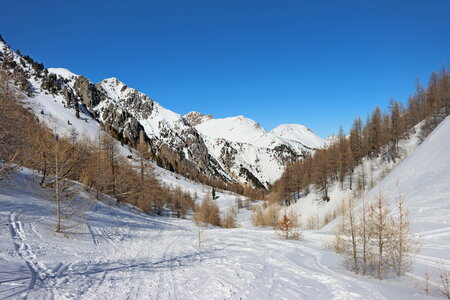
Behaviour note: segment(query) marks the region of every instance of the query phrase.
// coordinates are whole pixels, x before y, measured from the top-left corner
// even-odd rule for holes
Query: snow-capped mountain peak
[[[199,132],[206,136],[218,139],[224,139],[230,141],[244,143],[253,143],[264,137],[268,133],[256,122],[243,116],[238,116],[234,117],[231,117],[219,119],[213,119],[205,120],[201,123],[195,126]]]
[[[195,118],[195,127],[202,136],[210,152],[216,160],[220,162],[224,169],[236,177],[244,178],[245,183],[251,181],[257,186],[266,186],[280,177],[287,163],[297,160],[313,150],[324,146],[325,142],[305,127],[297,124],[285,125],[285,129],[289,127],[293,129],[291,135],[284,134],[277,135],[278,131],[268,132],[258,123],[251,119],[242,116],[238,116],[219,119],[207,118],[197,113],[192,113],[187,117]],[[279,131],[283,133],[282,126]]]
[[[286,139],[290,140],[297,141],[310,148],[322,148],[326,142],[318,136],[310,129],[300,124],[281,124],[275,128],[270,131],[273,135]]]

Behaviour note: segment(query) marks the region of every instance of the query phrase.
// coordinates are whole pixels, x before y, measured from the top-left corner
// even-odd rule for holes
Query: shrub
[[[271,204],[266,208],[259,206],[256,207],[252,215],[252,224],[255,226],[268,226],[275,227],[277,224],[279,220],[279,206],[275,204]]]
[[[231,206],[227,211],[224,218],[221,221],[221,226],[225,228],[235,228],[237,227],[235,217],[236,214],[233,208]]]
[[[201,204],[195,206],[194,220],[198,223],[209,224],[219,226],[221,225],[220,214],[219,208],[218,207],[215,202],[214,203],[209,195],[203,199],[203,200]]]

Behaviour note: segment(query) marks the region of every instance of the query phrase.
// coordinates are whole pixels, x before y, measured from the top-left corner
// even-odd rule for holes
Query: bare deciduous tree
[[[297,216],[295,213],[291,212],[289,214],[285,213],[281,219],[276,225],[277,235],[284,239],[300,240],[304,238],[303,237],[302,233],[298,231],[298,226],[299,228]]]

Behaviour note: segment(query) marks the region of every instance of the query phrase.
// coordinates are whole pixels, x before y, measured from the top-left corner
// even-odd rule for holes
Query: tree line
[[[332,183],[339,182],[341,188],[364,190],[368,183],[364,168],[360,168],[359,173],[355,175],[355,170],[365,157],[371,159],[380,157],[386,160],[395,162],[400,157],[399,148],[399,140],[406,138],[414,132],[420,122],[419,135],[421,142],[450,113],[450,75],[445,66],[438,72],[432,72],[427,89],[423,87],[417,79],[415,93],[409,98],[406,106],[393,99],[390,100],[388,109],[384,112],[378,107],[363,121],[359,116],[355,119],[347,136],[341,126],[335,141],[329,146],[324,149],[316,150],[314,154],[302,160],[288,165],[280,179],[275,182],[271,188],[271,200],[282,204],[289,205],[297,199],[310,193],[313,187],[320,192],[323,201],[330,201],[329,188]]]

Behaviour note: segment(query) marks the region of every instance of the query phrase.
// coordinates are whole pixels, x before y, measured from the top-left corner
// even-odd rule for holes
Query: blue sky
[[[44,63],[46,67],[65,67],[96,82],[109,77],[117,77],[128,85],[146,93],[165,107],[181,114],[194,110],[217,117],[243,115],[258,121],[267,131],[283,123],[302,123],[324,138],[342,126],[347,130],[357,115],[364,117],[378,105],[384,109],[391,97],[404,102],[414,90],[417,76],[426,85],[430,72],[450,63],[450,0],[410,1],[264,1],[215,1],[113,1],[9,1],[2,4],[2,15],[0,19],[0,33],[12,47]]]

